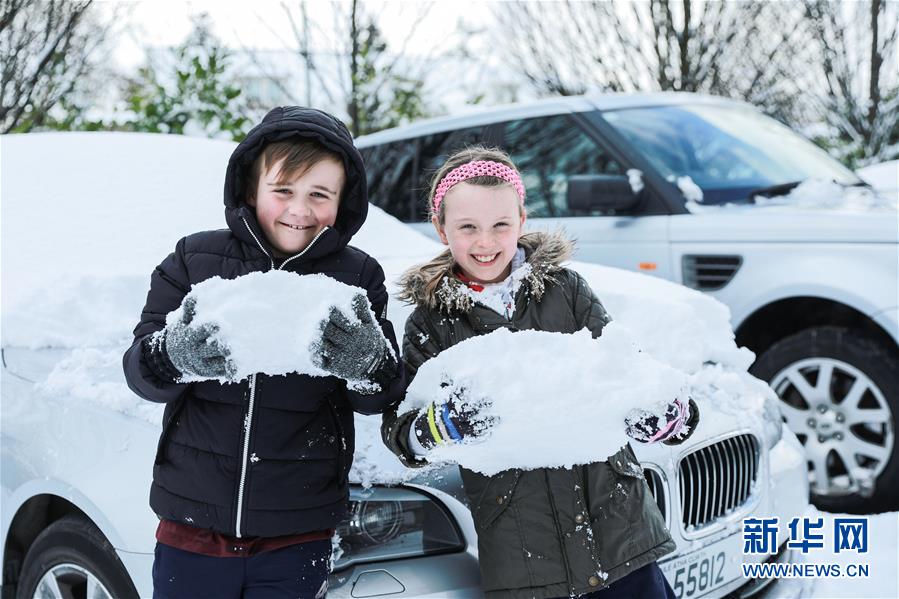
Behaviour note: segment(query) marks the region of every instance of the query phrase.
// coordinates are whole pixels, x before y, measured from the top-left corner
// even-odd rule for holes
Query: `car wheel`
[[[827,326],[807,329],[777,342],[761,355],[750,370],[754,375],[767,381],[780,398],[783,418],[805,447],[809,468],[809,477],[812,501],[817,507],[830,511],[862,513],[899,507],[895,490],[899,480],[899,445],[895,439],[896,418],[899,413],[899,360],[894,349],[885,347],[859,330]]]
[[[53,523],[40,533],[30,548],[25,558],[17,590],[17,599],[104,599],[137,598],[138,594],[125,569],[109,542],[93,524],[80,517],[68,516]]]

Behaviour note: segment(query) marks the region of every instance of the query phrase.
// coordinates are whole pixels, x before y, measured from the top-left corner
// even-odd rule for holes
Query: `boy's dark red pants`
[[[307,542],[247,557],[213,557],[181,550],[157,542],[153,567],[154,599],[269,599],[292,598],[312,599],[325,596],[331,555],[331,539]]]

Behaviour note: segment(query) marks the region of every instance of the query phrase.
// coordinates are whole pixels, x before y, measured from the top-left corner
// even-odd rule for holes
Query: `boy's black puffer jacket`
[[[377,414],[402,397],[403,377],[401,373],[387,391],[367,396],[348,391],[344,382],[333,377],[255,375],[248,381],[224,385],[214,381],[184,384],[160,380],[153,375],[142,359],[141,340],[164,327],[166,315],[178,307],[192,286],[214,276],[230,278],[283,266],[285,270],[299,274],[320,273],[365,290],[387,338],[397,347],[392,325],[385,319],[387,298],[382,267],[365,253],[346,244],[365,221],[368,205],[362,160],[345,126],[329,115],[309,108],[274,108],[234,151],[227,169],[224,194],[227,229],[195,233],[182,239],[152,274],[150,291],[131,345],[123,359],[128,387],[145,399],[166,404],[150,494],[150,505],[160,517],[234,536],[279,536],[333,528],[344,515],[348,499],[347,477],[354,455],[354,411]],[[324,230],[305,252],[280,264],[273,256],[252,210],[244,201],[246,172],[265,144],[291,138],[313,138],[342,156],[347,176],[335,226]]]
[[[511,469],[489,476],[461,467],[461,473],[478,536],[482,588],[489,599],[535,599],[578,595],[596,591],[671,552],[676,548],[644,479],[643,470],[628,444],[606,461],[568,468]],[[516,306],[511,320],[473,301],[469,294],[458,292],[463,284],[453,275],[453,262],[449,252],[405,275],[400,296],[417,304],[406,323],[403,348],[408,380],[412,380],[421,364],[457,343],[501,328],[571,333],[587,328],[597,338],[610,318],[582,276],[560,265],[570,257],[571,243],[560,235],[530,233],[519,239],[532,269],[515,297]],[[398,414],[395,406],[384,413],[382,432],[385,442],[408,466],[420,465],[408,447],[409,425],[417,412]],[[596,435],[603,434],[604,423],[596,423]]]

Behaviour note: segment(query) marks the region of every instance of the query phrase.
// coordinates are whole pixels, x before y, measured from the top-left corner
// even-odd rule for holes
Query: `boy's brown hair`
[[[467,147],[452,154],[434,175],[432,179],[428,196],[429,208],[429,216],[437,218],[438,223],[443,226],[445,222],[445,202],[442,201],[436,214],[433,209],[433,201],[438,185],[447,174],[454,169],[467,163],[477,161],[490,161],[500,163],[518,172],[518,170],[507,153],[497,148],[491,148],[480,145],[476,145]],[[479,176],[464,180],[466,183],[486,187],[496,187],[510,184],[506,181],[495,176]],[[525,210],[520,206],[520,211]]]
[[[277,175],[279,183],[291,181],[302,175],[319,162],[326,159],[331,159],[343,165],[341,154],[328,149],[317,141],[307,139],[299,140],[295,139],[270,143],[266,145],[257,157],[248,172],[246,186],[246,202],[255,199],[260,176],[280,161],[284,160]]]

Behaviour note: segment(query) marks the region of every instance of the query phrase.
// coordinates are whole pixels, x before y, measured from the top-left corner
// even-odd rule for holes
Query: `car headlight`
[[[766,397],[763,408],[764,422],[763,422],[766,445],[769,450],[780,441],[783,435],[783,425],[784,419],[780,407],[780,400],[776,397],[770,395]]]
[[[464,540],[453,518],[443,506],[426,494],[405,488],[376,487],[366,490],[355,486],[351,488],[349,516],[337,528],[337,533],[340,538],[340,549],[335,556],[334,571],[359,563],[398,559],[465,550]]]

